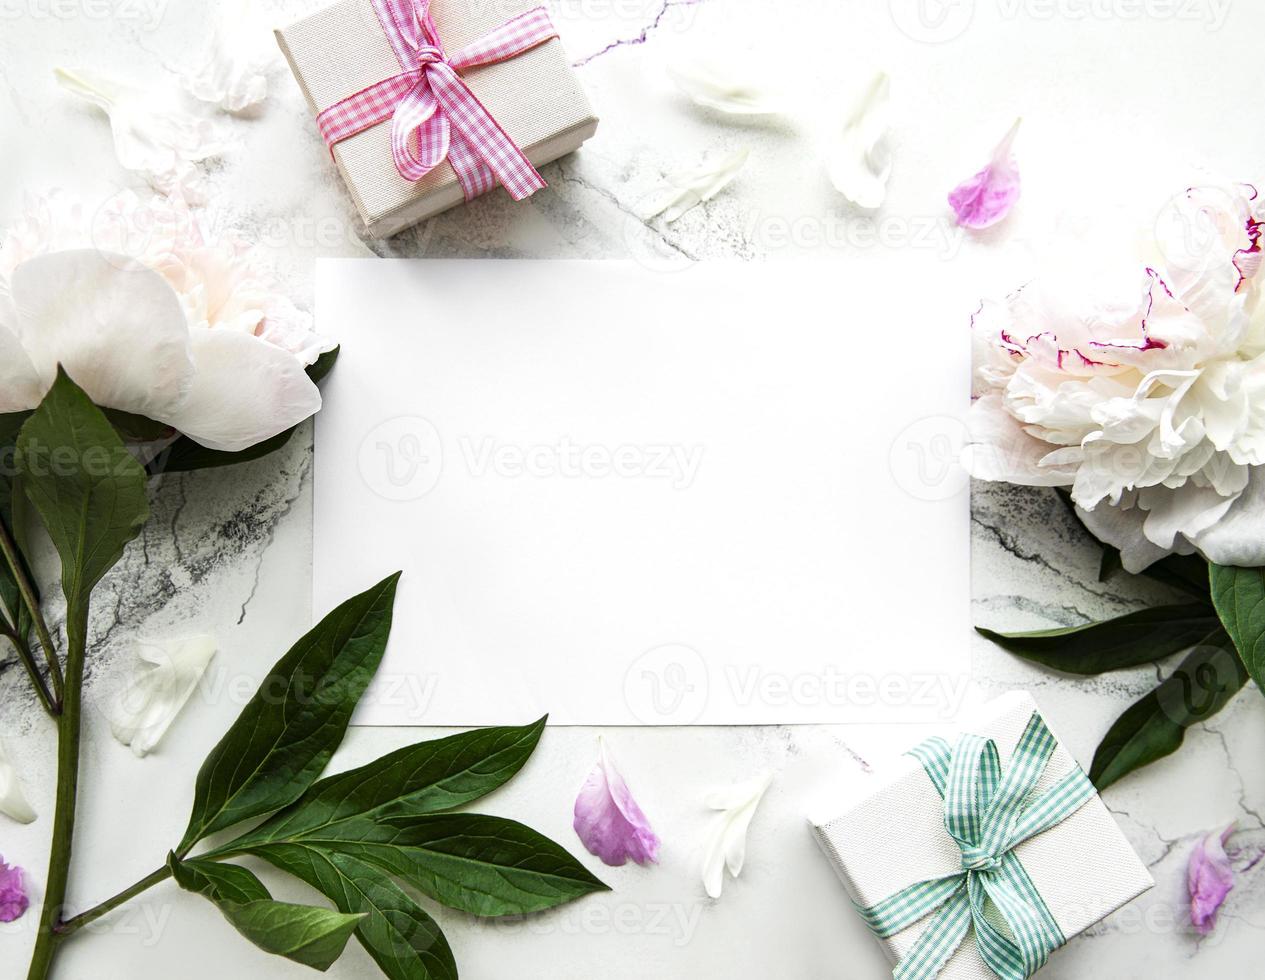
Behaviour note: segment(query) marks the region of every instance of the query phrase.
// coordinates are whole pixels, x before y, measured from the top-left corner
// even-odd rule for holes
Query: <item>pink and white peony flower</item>
[[[1132,270],[1085,301],[1085,280],[1101,272],[1099,268],[1072,282],[1035,281],[1001,302],[985,302],[972,320],[980,357],[965,465],[979,479],[1068,488],[1082,518],[1098,537],[1121,550],[1125,567],[1136,572],[1168,553],[1200,553],[1217,564],[1251,566],[1265,565],[1265,304],[1261,303],[1260,257],[1265,208],[1253,186],[1191,189],[1177,200],[1156,231],[1162,262]]]
[[[26,213],[0,243],[0,413],[32,409],[54,380],[58,363],[100,405],[164,422],[208,448],[238,452],[284,431],[320,410],[320,393],[304,370],[333,345],[311,332],[311,318],[291,304],[258,252],[231,232],[209,235],[180,199],[142,200],[127,192],[90,217],[82,206],[60,195],[28,202]]]

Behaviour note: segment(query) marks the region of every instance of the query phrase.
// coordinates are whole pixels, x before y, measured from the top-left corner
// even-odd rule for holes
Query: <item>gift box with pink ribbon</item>
[[[316,118],[317,127],[341,173],[370,237],[384,237],[501,185],[517,201],[547,186],[537,168],[576,149],[596,131],[597,120],[568,60],[547,10],[527,0],[338,0],[334,4],[277,32],[277,39]]]

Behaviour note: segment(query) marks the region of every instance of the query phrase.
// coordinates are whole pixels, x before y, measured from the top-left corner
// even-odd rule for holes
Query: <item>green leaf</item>
[[[523,766],[537,746],[547,718],[542,718],[530,726],[481,729],[407,746],[364,766],[320,780],[296,802],[224,848],[235,850],[249,843],[284,840],[315,833],[337,821],[357,816],[376,819],[398,813],[421,814],[449,810],[479,798],[508,782]]]
[[[259,855],[278,868],[303,880],[329,898],[344,913],[366,915],[356,930],[357,938],[390,980],[457,980],[457,970],[451,949],[438,925],[412,898],[380,870],[350,855],[325,852],[303,844],[273,844],[261,849]]]
[[[1010,652],[1053,669],[1075,674],[1090,675],[1151,662],[1188,648],[1208,635],[1218,624],[1214,608],[1205,603],[1153,607],[1108,620],[1071,627],[1015,633],[1002,633],[982,628],[976,630]]]
[[[203,895],[216,904],[227,920],[244,936],[262,950],[322,971],[327,970],[341,955],[348,941],[366,915],[340,913],[323,908],[273,901],[259,879],[244,868],[194,860],[181,863],[174,854],[169,857],[169,865],[178,884],[186,890]]]
[[[195,859],[180,861],[173,852],[168,858],[168,865],[178,885],[185,890],[199,894],[218,902],[240,904],[269,899],[270,895],[265,887],[253,873],[239,866]]]
[[[1210,566],[1211,590],[1216,609],[1246,668],[1261,690],[1265,692],[1265,569],[1214,565]]]
[[[242,451],[235,452],[207,449],[186,436],[180,436],[168,447],[152,459],[147,466],[150,475],[184,472],[225,466],[257,460],[271,454],[286,445],[297,430],[297,426]],[[320,355],[316,361],[305,370],[314,384],[319,384],[334,366],[339,353],[339,347]]]
[[[173,430],[170,425],[156,421],[145,416],[110,408],[101,408],[104,414],[123,438],[135,441],[148,442],[171,436]]]
[[[69,622],[85,619],[91,590],[122,556],[125,546],[138,534],[149,514],[144,470],[129,453],[106,417],[60,367],[55,383],[18,434],[17,468],[26,494],[36,508],[60,556]]]
[[[16,469],[16,443],[18,432],[31,413],[0,413],[0,522],[12,532],[14,526],[13,503],[15,493]],[[16,581],[11,574],[7,562],[0,558],[0,605],[7,614],[12,616],[20,631],[22,626],[21,619],[25,609],[20,597]]]
[[[444,905],[481,917],[525,914],[551,908],[608,888],[563,848],[532,829],[514,821],[494,816],[459,813],[415,817],[401,816],[370,820],[356,818],[338,823],[300,841],[324,852],[349,855],[397,876]]]
[[[1183,742],[1185,731],[1190,725],[1206,720],[1221,710],[1246,683],[1247,675],[1226,631],[1218,628],[1207,636],[1158,687],[1132,706],[1113,724],[1096,751],[1089,775],[1099,790],[1104,789],[1124,776],[1177,750]]]
[[[295,801],[316,780],[343,739],[353,711],[381,661],[390,631],[394,598],[399,577],[398,572],[367,591],[340,605],[303,638],[277,663],[229,731],[209,755],[198,774],[191,820],[177,853],[182,854],[204,837],[241,821],[275,811]]]

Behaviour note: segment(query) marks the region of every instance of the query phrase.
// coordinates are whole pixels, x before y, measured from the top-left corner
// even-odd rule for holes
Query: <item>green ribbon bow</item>
[[[1041,795],[1031,798],[1057,744],[1038,712],[1034,712],[1003,775],[995,742],[973,735],[962,735],[954,747],[936,736],[908,753],[919,760],[944,801],[944,826],[962,850],[961,871],[917,883],[870,907],[858,909],[873,933],[888,939],[934,912],[935,916],[894,971],[894,980],[933,980],[973,928],[981,959],[1000,980],[1025,980],[1066,940],[1012,848],[1064,821],[1095,795],[1095,788],[1078,766]]]

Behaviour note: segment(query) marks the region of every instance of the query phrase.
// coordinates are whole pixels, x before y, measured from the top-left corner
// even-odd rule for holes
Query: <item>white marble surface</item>
[[[1144,227],[1194,165],[1245,178],[1260,175],[1265,132],[1251,121],[1265,8],[1241,2],[959,0],[911,13],[916,4],[830,0],[569,0],[558,11],[565,38],[604,121],[600,135],[580,153],[545,169],[552,189],[517,207],[497,193],[370,249],[380,254],[418,256],[637,257],[662,267],[719,257],[783,261],[813,250],[847,262],[953,262],[986,293],[1012,286],[1055,232],[1087,230],[1102,205],[1126,211]],[[659,868],[598,869],[615,890],[527,921],[492,925],[441,914],[466,978],[884,977],[885,965],[809,837],[803,814],[822,787],[861,778],[906,736],[843,725],[810,728],[614,729],[606,735],[666,845]],[[81,827],[71,902],[88,905],[159,865],[185,822],[194,769],[268,665],[310,621],[310,437],[263,463],[168,481],[154,491],[154,519],[97,597]],[[1265,917],[1265,871],[1244,872],[1213,937],[1199,942],[1184,919],[1184,864],[1197,835],[1235,819],[1244,866],[1265,850],[1265,707],[1251,687],[1212,723],[1193,729],[1181,754],[1111,788],[1105,798],[1158,882],[1154,891],[1059,951],[1043,976],[1193,978],[1255,975]],[[0,7],[1,224],[17,213],[22,192],[65,186],[95,202],[134,182],[115,165],[104,120],[56,90],[53,65],[92,66],[144,84],[169,84],[168,69],[194,57],[209,34],[216,8],[186,0],[6,0]],[[229,124],[235,145],[214,168],[208,221],[236,225],[268,246],[298,299],[309,298],[315,256],[364,254],[348,204],[293,83],[278,70],[262,114]],[[1096,583],[1096,553],[1049,494],[981,487],[974,498],[975,618],[1001,628],[1072,622],[1131,609],[1152,595],[1125,583]],[[66,980],[305,975],[301,968],[266,958],[235,937],[210,907],[165,885],[66,948],[58,976]],[[136,634],[211,629],[222,646],[207,683],[156,755],[139,763],[110,738],[98,709],[126,670]],[[826,134],[877,67],[893,73],[897,164],[887,205],[875,218],[853,214],[835,198],[814,157]],[[972,643],[977,680],[985,691],[1029,687],[1083,764],[1112,719],[1157,679],[1149,668],[1084,682],[1029,668],[974,637],[945,637],[945,643]],[[737,49],[796,98],[789,120],[738,124],[694,109],[668,88],[661,66],[672,55],[712,46]],[[594,729],[551,729],[523,775],[487,802],[578,849],[569,827],[570,803],[594,758]],[[751,829],[747,869],[718,902],[707,900],[696,875],[706,790],[766,766],[779,774]],[[1,726],[42,817],[30,828],[0,825],[0,852],[42,877],[52,798],[50,729],[22,692],[18,669],[0,670]],[[952,227],[942,203],[947,188],[977,167],[1014,116],[1024,114],[1025,199],[1004,227],[970,240]],[[640,219],[665,173],[739,144],[753,147],[752,165],[728,191],[666,229]],[[892,320],[857,338],[869,369],[898,371],[903,341],[920,329],[962,329],[969,310],[946,308],[942,324],[903,324],[894,296]],[[431,731],[355,730],[335,764],[352,765]],[[0,930],[0,977],[19,977],[36,915]],[[368,979],[375,969],[355,945],[329,976]],[[297,15],[303,2],[260,6],[262,23]],[[279,894],[303,894],[272,876]]]

